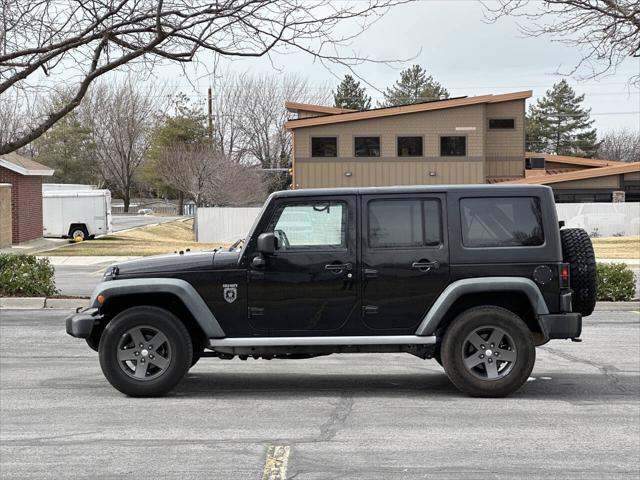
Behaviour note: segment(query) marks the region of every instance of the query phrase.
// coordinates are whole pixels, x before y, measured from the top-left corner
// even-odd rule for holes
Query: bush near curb
[[[597,301],[629,301],[633,299],[635,295],[636,286],[634,273],[623,263],[597,263]]]
[[[32,255],[6,254],[0,254],[0,296],[51,296],[57,293],[54,277],[54,269],[47,258],[38,258]]]

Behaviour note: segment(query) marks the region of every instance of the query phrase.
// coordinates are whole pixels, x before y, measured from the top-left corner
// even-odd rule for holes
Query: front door
[[[295,336],[332,335],[352,317],[359,318],[356,252],[356,197],[352,195],[334,197],[331,201],[306,198],[282,198],[276,201],[266,228],[256,233],[273,232],[278,239],[279,247],[274,254],[265,256],[263,266],[249,265],[249,311],[250,321],[254,328],[268,330],[274,336],[291,335]]]
[[[449,258],[448,254],[445,212],[445,195],[429,194],[407,196],[391,195],[362,196],[362,261],[361,268],[363,296],[363,322],[371,328],[389,332],[413,334],[429,308],[448,283],[449,271]]]

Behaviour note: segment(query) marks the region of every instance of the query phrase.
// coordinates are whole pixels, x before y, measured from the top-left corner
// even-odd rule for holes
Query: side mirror
[[[266,255],[273,254],[278,248],[278,240],[275,235],[275,234],[271,232],[259,234],[257,241],[257,250],[261,253]]]

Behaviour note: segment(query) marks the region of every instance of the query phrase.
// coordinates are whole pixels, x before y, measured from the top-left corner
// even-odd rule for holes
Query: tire
[[[563,255],[563,261],[570,264],[570,285],[573,291],[572,298],[572,310],[586,316],[590,315],[594,311],[596,300],[597,278],[596,263],[595,256],[591,240],[585,230],[577,228],[560,229]]]
[[[192,367],[198,362],[202,355],[205,349],[206,344],[206,340],[204,336],[196,335],[192,337],[193,350],[191,362],[190,367]]]
[[[70,239],[77,242],[78,241],[84,241],[88,239],[89,238],[89,234],[86,228],[86,227],[81,226],[77,226],[70,229],[69,235]]]
[[[494,306],[480,306],[464,311],[455,318],[445,333],[441,349],[442,361],[447,376],[459,390],[473,397],[504,397],[518,390],[526,381],[530,375],[535,362],[535,348],[531,338],[531,332],[521,318],[512,312],[503,308]]]
[[[173,314],[161,308],[150,306],[140,306],[124,310],[108,323],[99,343],[99,358],[103,373],[112,386],[124,394],[135,397],[147,397],[162,396],[174,388],[183,378],[190,366],[193,352],[191,338],[183,323]]]

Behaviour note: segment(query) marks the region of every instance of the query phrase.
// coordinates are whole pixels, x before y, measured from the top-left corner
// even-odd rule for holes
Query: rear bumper
[[[87,308],[71,315],[66,318],[66,333],[77,338],[89,338],[93,329],[95,324],[102,318],[97,308]]]
[[[577,338],[580,336],[582,328],[582,316],[578,313],[563,313],[561,314],[554,314],[540,315],[539,318],[541,327],[546,338],[551,339],[560,339]]]

